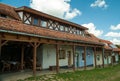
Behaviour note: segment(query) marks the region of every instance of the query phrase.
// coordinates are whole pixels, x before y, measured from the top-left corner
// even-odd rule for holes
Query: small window
[[[3,14],[0,14],[0,18],[1,17],[7,18],[7,15]]]
[[[43,20],[41,20],[41,26],[43,27],[47,27],[47,22]]]
[[[38,18],[34,18],[33,25],[38,25]]]
[[[59,59],[65,59],[66,57],[65,50],[60,50],[59,57]]]

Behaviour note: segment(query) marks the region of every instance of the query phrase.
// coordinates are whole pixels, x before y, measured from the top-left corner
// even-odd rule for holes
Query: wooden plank
[[[7,40],[2,43],[1,44],[2,47],[4,45],[9,41]]]
[[[21,51],[21,70],[23,70],[24,64],[24,46],[22,46]]]
[[[60,47],[58,43],[56,46],[56,73],[59,73],[59,53]]]
[[[84,47],[84,68],[86,71],[86,47]]]
[[[114,52],[111,52],[111,63],[113,67],[113,60],[112,53]]]
[[[106,58],[107,58],[107,64],[109,64],[109,51]]]
[[[75,72],[75,45],[73,45],[73,69]]]
[[[102,48],[102,65],[104,69],[104,48]]]
[[[94,58],[95,68],[97,67],[96,64],[97,66],[96,56],[97,52],[96,51],[96,47],[94,47]]]
[[[37,48],[37,44],[38,43],[34,42],[33,53],[33,75],[36,76],[36,58]]]
[[[1,57],[1,52],[2,44],[1,46],[2,41],[0,36],[0,59]]]

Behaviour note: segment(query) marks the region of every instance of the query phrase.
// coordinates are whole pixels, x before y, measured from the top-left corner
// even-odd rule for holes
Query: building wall
[[[116,51],[115,56],[115,61],[118,62],[119,60],[119,55]]]
[[[113,57],[109,56],[108,57],[108,63],[111,64],[112,62],[111,58]]]
[[[105,55],[104,59],[104,63],[105,65],[109,64],[109,56],[108,58],[109,52],[105,52],[104,55]]]
[[[51,66],[56,66],[56,46],[54,45],[50,45],[44,44],[42,47],[42,68],[44,69],[48,69],[50,65]],[[59,66],[68,66],[68,62],[67,51],[71,51],[72,55],[71,53],[71,62],[73,65],[73,58],[72,47],[68,46],[61,46],[60,48],[64,50],[65,50],[66,58],[64,59],[59,59]],[[38,57],[40,57],[39,55]]]
[[[102,51],[97,51],[96,60],[96,64],[98,65],[102,65],[102,61],[103,63],[102,58]]]
[[[84,66],[84,62],[83,57],[84,57],[82,53],[84,53],[84,47],[76,47],[76,49],[77,55],[75,60],[76,64],[76,67],[83,67]],[[93,65],[94,61],[94,53],[92,49],[92,48],[87,47],[86,50],[86,65],[88,66]]]

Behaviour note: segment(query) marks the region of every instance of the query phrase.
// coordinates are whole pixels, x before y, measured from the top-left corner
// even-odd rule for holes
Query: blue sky
[[[120,7],[119,2],[120,4],[120,0],[0,0],[1,3],[4,3],[15,7],[28,6],[35,9],[43,12],[46,13],[62,18],[87,27],[89,28],[89,32],[92,33],[98,37],[101,38],[112,41],[112,42],[116,44],[120,44],[120,9],[119,9]]]

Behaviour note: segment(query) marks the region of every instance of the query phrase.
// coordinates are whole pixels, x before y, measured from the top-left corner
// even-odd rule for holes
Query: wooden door
[[[68,58],[68,66],[71,66],[71,51],[69,51],[67,52]]]
[[[112,56],[112,60],[114,64],[115,62],[115,56]]]

